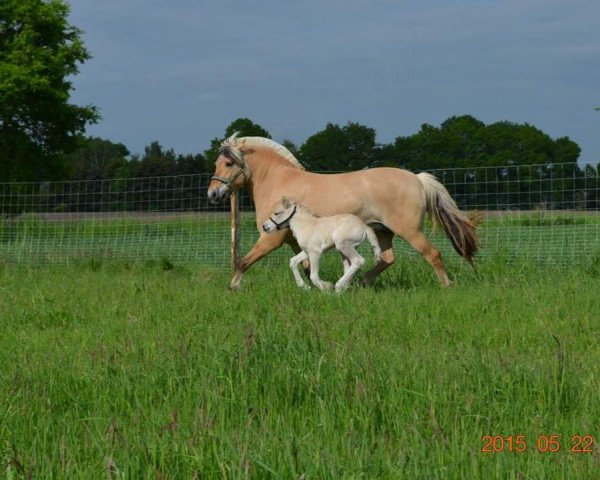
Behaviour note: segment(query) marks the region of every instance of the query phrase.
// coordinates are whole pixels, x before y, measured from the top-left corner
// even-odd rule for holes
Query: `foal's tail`
[[[473,258],[477,251],[478,245],[478,239],[475,230],[475,225],[464,213],[460,211],[455,202],[451,197],[445,187],[432,175],[428,173],[419,173],[417,176],[421,182],[425,191],[427,203],[427,209],[430,217],[435,225],[441,224],[447,237],[448,237],[457,253],[463,257],[473,266]]]
[[[378,240],[374,231],[371,227],[367,226],[365,230],[367,238],[373,249],[374,256],[376,261],[379,261],[381,254],[381,249]]]

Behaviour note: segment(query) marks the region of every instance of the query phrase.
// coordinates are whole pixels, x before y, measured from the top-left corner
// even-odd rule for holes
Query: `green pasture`
[[[198,213],[129,217],[112,217],[105,214],[87,214],[88,218],[75,219],[29,214],[16,217],[0,219],[0,262],[39,264],[73,264],[93,258],[103,260],[150,260],[159,258],[172,263],[192,263],[199,266],[225,267],[229,264],[230,226],[228,212],[210,213]],[[596,212],[540,212],[490,212],[484,216],[478,230],[481,240],[480,258],[504,257],[508,262],[525,261],[539,264],[563,265],[586,262],[600,253],[600,215]],[[258,237],[253,213],[247,212],[241,215],[240,227],[242,241],[241,252],[247,252]],[[448,241],[440,231],[432,232],[428,224],[425,231],[446,257],[455,255]],[[263,260],[266,265],[281,265],[290,255],[289,249],[283,249]],[[402,240],[396,239],[396,249],[399,254],[411,255],[415,254]]]
[[[228,293],[228,270],[163,261],[131,262],[82,261],[69,267],[0,265],[0,478],[135,479],[288,479],[386,478],[391,479],[552,479],[599,478],[600,464],[597,444],[593,453],[572,453],[573,435],[591,435],[600,442],[600,343],[600,257],[575,267],[541,267],[526,263],[507,263],[503,257],[482,258],[477,275],[462,266],[458,259],[450,257],[447,265],[456,286],[442,291],[424,260],[405,256],[369,288],[354,287],[341,296],[297,289],[287,267],[258,267],[248,272],[240,292]],[[484,435],[523,436],[527,451],[482,452]],[[541,435],[558,435],[558,452],[540,452],[536,444]],[[331,280],[341,272],[335,255],[330,255],[322,276]]]

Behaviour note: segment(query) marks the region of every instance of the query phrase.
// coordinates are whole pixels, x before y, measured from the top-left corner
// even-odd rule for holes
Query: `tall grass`
[[[163,478],[425,478],[596,478],[600,467],[598,455],[570,453],[572,434],[592,434],[600,441],[599,344],[600,281],[595,269],[568,270],[504,264],[502,260],[482,262],[478,275],[451,264],[456,287],[440,290],[429,267],[421,260],[403,259],[372,288],[354,288],[342,296],[297,290],[287,268],[257,268],[249,273],[240,293],[227,292],[228,271],[185,268],[167,261],[144,264],[83,263],[70,268],[0,268],[0,376],[0,474],[8,478]],[[481,453],[483,435],[524,435],[529,449],[524,453]],[[560,434],[562,447],[558,453],[540,453],[535,446],[538,435]],[[324,278],[340,274],[337,259],[325,267]]]

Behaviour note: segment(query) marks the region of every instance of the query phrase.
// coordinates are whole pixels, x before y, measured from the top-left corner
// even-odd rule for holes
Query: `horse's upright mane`
[[[238,131],[221,143],[221,150],[226,151],[230,154],[239,158],[243,158],[240,148],[243,146],[254,147],[265,147],[275,152],[289,162],[295,167],[304,171],[304,167],[286,147],[270,139],[262,137],[238,137]]]

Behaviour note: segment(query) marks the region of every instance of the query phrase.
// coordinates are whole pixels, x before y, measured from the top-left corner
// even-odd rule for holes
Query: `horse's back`
[[[419,182],[417,176],[412,172],[404,169],[392,167],[378,167],[348,172],[332,173],[302,172],[305,174],[316,177],[320,180],[326,181],[351,180],[366,178],[379,180],[384,179],[395,181]]]

